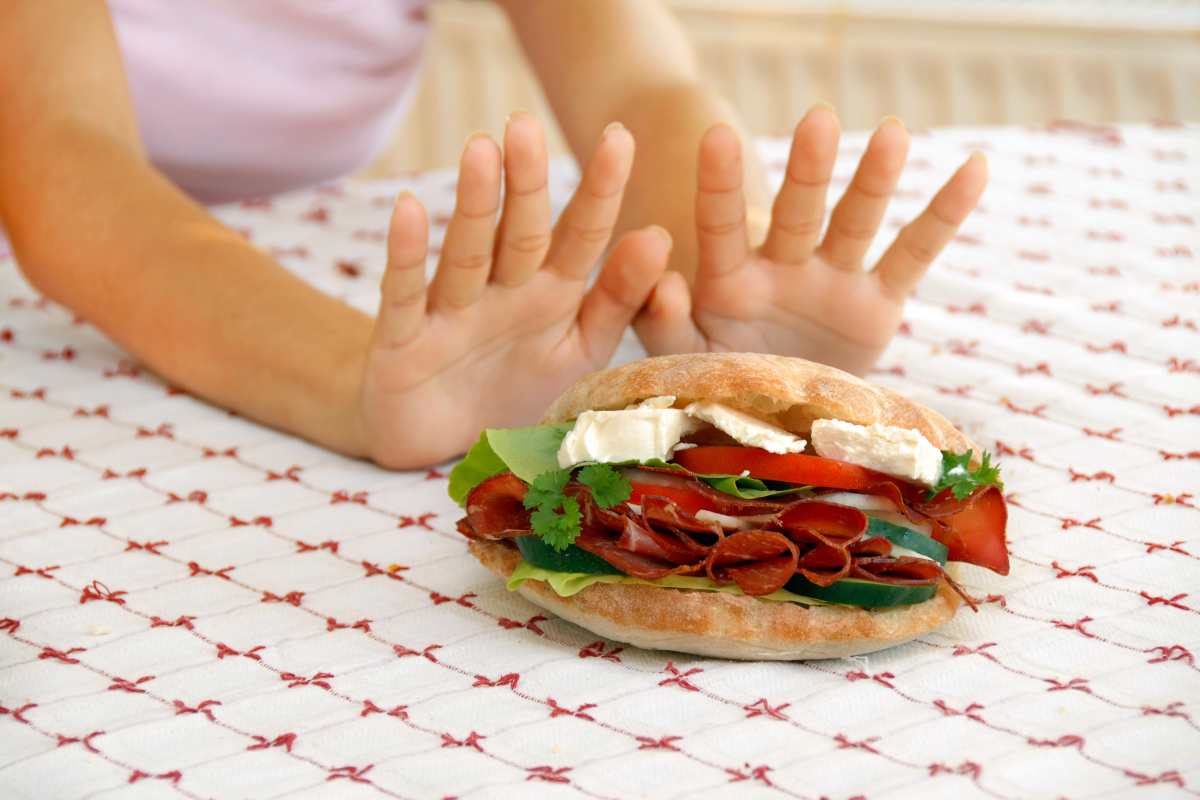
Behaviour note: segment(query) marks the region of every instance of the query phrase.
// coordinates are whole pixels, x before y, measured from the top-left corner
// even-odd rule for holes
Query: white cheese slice
[[[778,454],[803,452],[807,441],[779,427],[755,418],[748,414],[716,402],[692,402],[685,409],[686,413],[700,420],[707,422],[725,433],[744,446],[756,447]]]
[[[647,400],[634,408],[608,411],[585,411],[579,415],[572,430],[564,437],[557,455],[559,466],[565,468],[584,462],[610,463],[632,461],[668,460],[674,448],[683,437],[699,428],[701,424],[682,410],[669,408],[674,398],[664,397]]]
[[[942,454],[917,430],[877,424],[863,426],[839,420],[824,419],[813,421],[810,435],[816,452],[821,456],[862,466],[885,474],[931,486],[937,483],[941,476]]]

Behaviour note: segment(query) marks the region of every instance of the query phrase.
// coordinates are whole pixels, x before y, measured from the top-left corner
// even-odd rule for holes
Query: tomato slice
[[[819,487],[862,491],[883,482],[896,480],[881,473],[851,464],[817,456],[800,454],[774,454],[758,448],[730,446],[710,446],[684,449],[674,454],[675,462],[695,473],[737,475],[747,472],[753,477]]]
[[[647,483],[631,480],[631,494],[628,502],[641,506],[644,496],[656,496],[665,498],[672,501],[683,511],[694,516],[700,510],[712,510],[713,502],[701,492],[685,486],[675,486]]]
[[[1007,507],[1003,492],[995,485],[979,490],[978,496],[959,512],[940,520],[941,525],[935,525],[933,538],[948,547],[948,560],[974,564],[1006,576],[1009,571],[1009,557],[1006,544]]]

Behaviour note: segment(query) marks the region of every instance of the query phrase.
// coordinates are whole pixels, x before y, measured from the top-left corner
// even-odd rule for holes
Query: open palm
[[[486,135],[471,138],[463,151],[455,211],[448,225],[435,279],[425,287],[428,226],[424,210],[412,195],[401,195],[393,212],[379,318],[363,374],[361,399],[364,437],[376,462],[399,469],[435,462],[465,450],[484,427],[532,423],[557,395],[583,373],[605,366],[628,325],[665,269],[671,241],[663,229],[653,228],[627,234],[612,250],[590,290],[586,278],[609,244],[633,158],[633,137],[619,125],[610,126],[601,138],[573,198],[553,230],[547,184],[547,158],[542,129],[530,115],[518,114],[509,119],[503,157],[505,192],[500,224],[496,225],[501,175],[501,150]]]
[[[898,120],[886,120],[872,136],[851,183],[835,208],[823,236],[826,197],[838,148],[839,124],[832,110],[817,106],[797,125],[783,185],[772,208],[771,224],[762,247],[750,247],[742,185],[743,170],[739,140],[733,129],[721,124],[708,131],[700,145],[696,214],[700,258],[692,288],[678,272],[664,275],[634,327],[651,354],[716,350],[766,352],[804,357],[861,374],[871,367],[899,327],[905,299],[978,201],[987,181],[986,161],[974,154],[937,193],[926,210],[902,230],[872,270],[863,270],[863,259],[881,224],[905,162],[910,138]]]

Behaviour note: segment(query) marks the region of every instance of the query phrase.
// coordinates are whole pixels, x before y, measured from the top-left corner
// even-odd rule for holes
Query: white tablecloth
[[[988,152],[993,179],[982,206],[927,279],[875,378],[941,410],[1001,456],[1010,497],[1011,576],[970,571],[967,586],[986,602],[914,643],[860,659],[795,664],[726,662],[626,648],[538,612],[473,561],[453,526],[459,511],[445,496],[447,467],[396,474],[345,459],[200,403],[142,371],[99,333],[33,293],[8,260],[0,274],[0,796],[21,798],[186,797],[684,797],[1079,797],[1200,795],[1200,182],[1196,127],[1057,127],[943,131],[920,135],[890,220],[909,218],[971,148]],[[452,174],[438,171],[398,183],[349,183],[219,211],[219,215],[316,285],[369,309],[375,302],[387,211],[399,186],[413,189],[443,225],[452,203]],[[848,135],[837,175],[844,186],[865,139]],[[562,162],[553,168],[556,198],[564,201],[574,170]],[[786,143],[762,145],[778,178]]]

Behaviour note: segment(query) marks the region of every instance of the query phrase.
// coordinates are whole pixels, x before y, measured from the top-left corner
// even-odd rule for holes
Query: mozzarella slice
[[[942,454],[917,430],[877,424],[864,426],[833,419],[813,421],[810,435],[816,452],[823,457],[858,465],[896,477],[932,486],[941,478]]]
[[[674,448],[683,437],[699,428],[700,424],[684,411],[652,403],[666,401],[668,406],[674,399],[663,397],[647,401],[634,408],[608,411],[585,411],[579,415],[572,430],[564,437],[557,455],[558,465],[563,468],[586,462],[608,463],[634,461],[668,460]]]
[[[748,414],[716,402],[692,402],[685,409],[686,413],[700,420],[707,422],[730,436],[744,446],[757,447],[776,454],[799,453],[805,449],[807,441],[779,427],[755,418]]]

